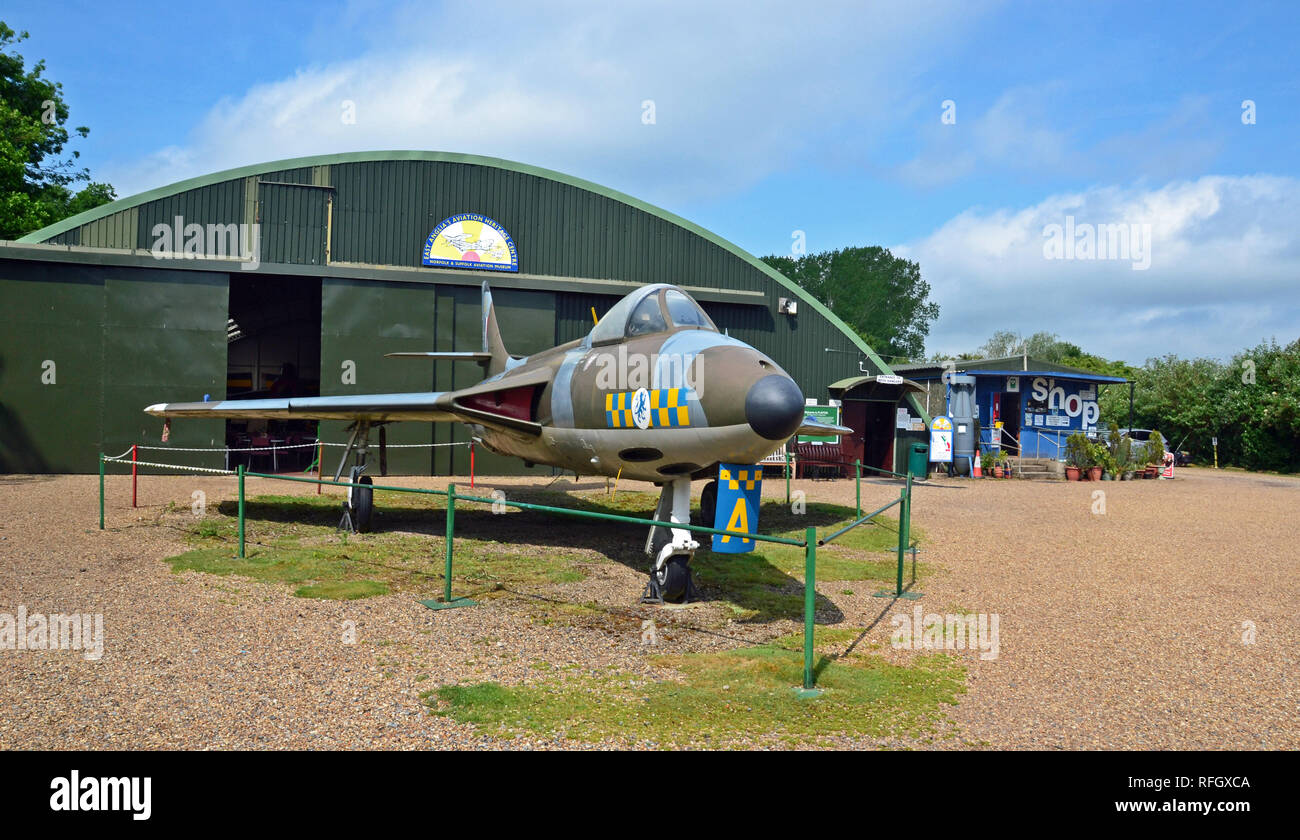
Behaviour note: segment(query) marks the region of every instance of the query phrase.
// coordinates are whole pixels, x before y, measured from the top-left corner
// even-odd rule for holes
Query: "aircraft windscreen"
[[[665,301],[669,316],[677,327],[693,326],[716,331],[716,328],[704,312],[693,300],[683,293],[674,289],[668,289],[665,294]]]
[[[637,306],[628,321],[626,335],[630,338],[665,331],[667,327],[660,309],[657,295],[647,295]]]

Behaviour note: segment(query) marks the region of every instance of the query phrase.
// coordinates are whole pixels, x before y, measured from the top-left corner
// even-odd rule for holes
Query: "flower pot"
[[[1134,470],[1125,470],[1122,475],[1122,480],[1128,481],[1134,478]]]
[[[1155,465],[1148,465],[1144,467],[1143,476],[1146,479],[1154,479],[1157,473],[1157,469]]]
[[[994,476],[996,478],[1002,478],[1005,470],[1000,466],[995,466],[993,470]]]
[[[1072,466],[1065,466],[1065,474],[1068,481],[1079,481],[1081,476],[1081,472],[1080,468]]]
[[[1093,481],[1098,481],[1102,479],[1103,468],[1099,466],[1088,467],[1088,480]]]

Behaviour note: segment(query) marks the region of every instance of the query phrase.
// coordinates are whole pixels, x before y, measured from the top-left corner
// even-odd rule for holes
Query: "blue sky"
[[[1050,330],[1099,354],[1136,361],[1167,352],[1222,357],[1272,336],[1285,343],[1300,335],[1300,172],[1300,62],[1296,60],[1300,10],[1294,4],[945,2],[856,4],[284,3],[157,4],[10,2],[2,19],[32,36],[19,51],[48,61],[47,75],[63,83],[74,123],[91,126],[91,136],[75,145],[96,177],[114,183],[123,195],[215,170],[282,157],[359,149],[424,148],[496,155],[565,171],[628,192],[698,222],[756,254],[789,253],[794,231],[803,231],[810,250],[879,243],[917,260],[942,310],[926,345],[930,353],[971,350],[995,329]],[[1137,238],[1149,230],[1148,259],[1055,259],[1045,254],[1046,231],[1070,218],[1072,227],[1122,225]],[[1243,124],[1243,99],[1255,102],[1255,123]],[[355,123],[339,119],[343,101],[354,103]],[[955,122],[942,122],[945,99],[954,102]],[[646,100],[654,102],[654,123],[644,122]]]

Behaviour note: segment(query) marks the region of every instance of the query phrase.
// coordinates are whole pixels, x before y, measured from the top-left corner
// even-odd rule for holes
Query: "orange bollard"
[[[137,480],[138,470],[136,462],[137,460],[137,445],[133,443],[132,448],[132,507],[137,508]]]
[[[469,448],[470,474],[470,486],[472,490],[475,485],[475,450],[473,441],[471,441]]]

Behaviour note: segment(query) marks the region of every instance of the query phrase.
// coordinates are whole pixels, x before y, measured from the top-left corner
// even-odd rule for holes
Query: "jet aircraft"
[[[495,452],[585,475],[619,476],[656,483],[661,489],[656,520],[689,524],[692,480],[711,479],[701,495],[704,524],[713,525],[719,464],[755,464],[797,433],[847,435],[852,430],[806,417],[804,396],[795,381],[769,356],[719,331],[703,309],[682,289],[665,283],[642,286],[616,303],[585,337],[527,357],[511,356],[502,341],[489,285],[482,286],[482,348],[477,351],[391,353],[386,355],[452,361],[474,360],[485,367],[486,378],[471,387],[450,391],[154,404],[144,410],[159,417],[263,418],[349,421],[351,434],[334,479],[338,480],[351,457],[350,483],[365,485],[370,432],[383,424],[404,421],[460,422],[468,426],[474,439]],[[699,544],[686,529],[651,528],[645,547],[652,560],[647,598],[679,602],[692,594],[689,563]],[[370,530],[372,490],[351,487],[344,505],[345,521],[359,531]]]

